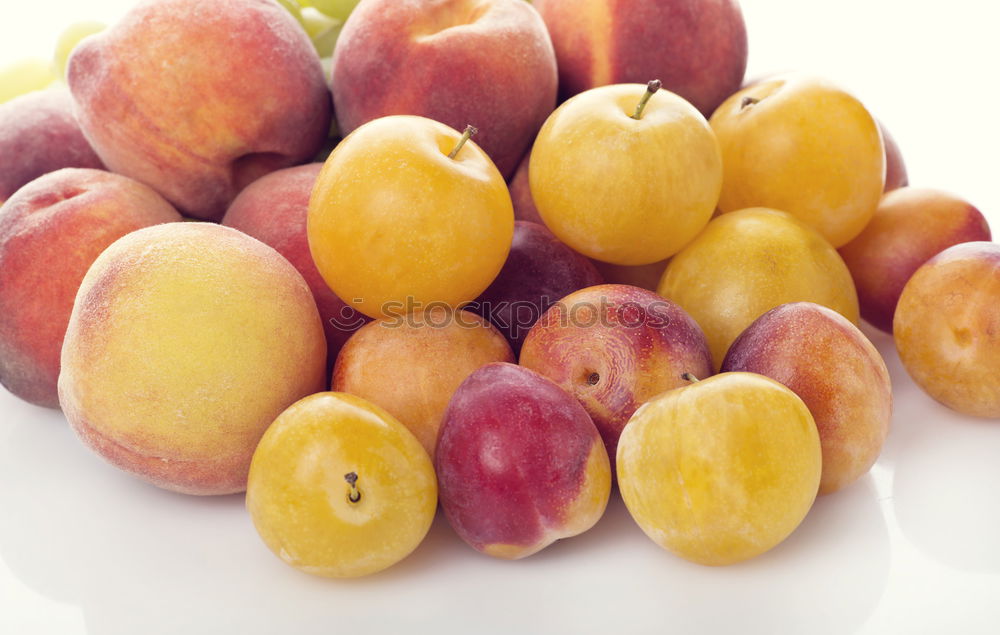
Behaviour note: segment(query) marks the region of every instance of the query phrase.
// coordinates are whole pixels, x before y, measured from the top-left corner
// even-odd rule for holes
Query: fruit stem
[[[694,383],[701,381],[696,376],[689,372],[686,372],[681,375],[682,379]]]
[[[741,104],[741,110],[745,109],[750,106],[759,103],[761,100],[750,96],[747,96],[742,99]]]
[[[646,105],[654,93],[655,94],[661,87],[661,82],[659,79],[648,82],[646,91],[643,95],[638,104],[632,117],[632,119],[640,120]]]
[[[357,487],[358,476],[354,471],[344,475],[345,480],[351,486],[348,495],[348,500],[353,503],[359,502],[361,498],[361,494]]]
[[[458,153],[468,140],[474,135],[478,133],[478,129],[471,125],[467,125],[460,139],[457,144],[448,156],[451,159],[455,159]]]

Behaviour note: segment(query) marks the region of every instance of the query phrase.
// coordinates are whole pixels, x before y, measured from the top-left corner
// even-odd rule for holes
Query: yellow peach
[[[309,287],[292,265],[273,249],[236,230],[207,223],[172,223],[138,230],[114,242],[97,259],[84,277],[76,298],[63,345],[58,383],[60,405],[82,441],[116,466],[158,486],[190,494],[222,494],[243,491],[253,450],[267,426],[291,403],[324,387],[326,348],[321,321]]]

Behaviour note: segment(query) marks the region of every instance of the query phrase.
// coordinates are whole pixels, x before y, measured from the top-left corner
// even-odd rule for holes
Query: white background
[[[448,633],[556,632],[927,633],[1000,633],[1000,423],[962,418],[931,401],[908,380],[887,337],[868,330],[889,365],[897,400],[891,434],[882,456],[870,475],[844,491],[818,500],[803,525],[782,546],[749,563],[721,569],[703,568],[677,559],[647,541],[616,498],[595,530],[520,562],[503,562],[479,555],[458,540],[440,516],[427,539],[409,559],[382,574],[351,582],[314,579],[285,566],[262,545],[243,509],[242,496],[202,499],[169,494],[124,476],[82,448],[59,413],[33,407],[0,393],[0,634],[40,633],[121,635],[186,632],[293,633],[441,632]],[[907,159],[911,183],[953,190],[976,204],[1000,233],[1000,147],[997,10],[986,0],[839,0],[744,0],[751,50],[749,76],[787,69],[809,69],[836,79],[860,96],[896,136]],[[0,10],[0,65],[26,55],[48,56],[58,32],[73,19],[111,19],[131,3],[124,0],[3,1]]]

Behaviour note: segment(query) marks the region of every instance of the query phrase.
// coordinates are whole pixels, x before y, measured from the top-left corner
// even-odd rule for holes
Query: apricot
[[[879,353],[859,329],[836,312],[813,303],[797,302],[776,307],[755,320],[733,343],[722,365],[722,372],[754,372],[774,379],[792,390],[805,402],[817,425],[823,454],[820,494],[834,492],[857,480],[867,473],[878,457],[888,433],[892,411],[892,394],[889,373]]]
[[[357,395],[382,407],[402,423],[423,445],[429,456],[433,457],[443,415],[454,392],[471,373],[489,362],[514,362],[514,356],[505,338],[483,318],[468,311],[454,311],[438,307],[387,320],[375,321],[359,329],[343,346],[334,366],[332,390]]]
[[[852,275],[858,292],[861,315],[864,319],[881,330],[891,333],[893,317],[902,289],[913,274],[923,263],[949,246],[965,242],[990,240],[991,234],[987,221],[978,209],[955,195],[933,189],[904,187],[888,193],[883,197],[872,220],[862,233],[838,250]]]
[[[909,375],[929,395],[946,406],[961,413],[980,417],[1000,418],[1000,246],[987,242],[969,242],[950,247],[929,260],[917,270],[904,287],[893,319],[893,334],[900,358]]]
[[[289,404],[324,387],[327,353],[321,321],[309,287],[291,264],[270,247],[234,229],[206,223],[171,223],[134,231],[109,246],[91,266],[78,291],[64,341],[58,385],[60,403],[71,426],[85,444],[115,466],[160,487],[189,494],[226,494],[244,490],[252,453],[265,429]]]

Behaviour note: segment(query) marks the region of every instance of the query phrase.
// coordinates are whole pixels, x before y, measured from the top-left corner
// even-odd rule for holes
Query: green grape
[[[331,18],[310,6],[302,10],[302,15],[304,27],[320,57],[325,58],[331,56],[342,26],[342,21]]]
[[[301,13],[300,4],[293,0],[277,0],[279,4],[289,12],[303,28],[307,28]]]
[[[46,88],[57,79],[52,70],[51,65],[47,60],[36,58],[24,59],[4,67],[0,68],[0,104],[8,101],[23,94]]]
[[[88,36],[102,31],[106,28],[105,24],[95,21],[80,21],[72,24],[64,30],[57,40],[53,58],[54,70],[57,77],[64,78],[66,74],[67,63],[71,53],[82,40]]]
[[[300,0],[300,3],[313,7],[322,13],[326,15],[342,22],[346,20],[360,0]]]

